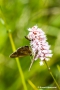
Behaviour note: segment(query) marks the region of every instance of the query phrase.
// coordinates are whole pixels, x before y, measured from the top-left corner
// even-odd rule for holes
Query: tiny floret
[[[50,58],[51,56],[52,58],[52,50],[50,50],[50,46],[47,41],[47,39],[45,33],[42,29],[38,28],[38,26],[33,26],[33,27],[28,29],[29,33],[27,37],[28,37],[29,40],[30,38],[30,43],[32,54],[34,60],[40,59],[40,65],[43,65],[43,61],[46,60],[47,62]]]

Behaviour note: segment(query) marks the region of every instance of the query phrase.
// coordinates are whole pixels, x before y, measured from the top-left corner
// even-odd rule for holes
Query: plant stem
[[[28,82],[34,90],[38,90],[36,86],[29,80],[28,81]]]
[[[24,90],[27,90],[27,88],[24,77],[22,69],[18,58],[16,58],[16,62],[18,67],[19,72],[21,76],[22,81],[24,88]],[[14,43],[12,37],[11,33],[8,31],[8,35],[10,40],[13,51],[16,51]]]
[[[44,60],[49,72],[53,79],[58,89],[60,90],[60,87],[57,82],[52,73],[50,68],[47,63],[46,60]]]

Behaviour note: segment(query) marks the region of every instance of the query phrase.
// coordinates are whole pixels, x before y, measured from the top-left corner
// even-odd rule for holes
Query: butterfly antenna
[[[31,68],[34,61],[34,57],[32,61],[31,59],[31,65],[30,63],[29,72]]]
[[[30,41],[31,41],[26,35],[25,37],[26,39]]]

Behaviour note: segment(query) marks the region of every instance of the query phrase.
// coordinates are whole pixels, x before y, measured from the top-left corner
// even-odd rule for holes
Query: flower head
[[[30,44],[32,52],[33,58],[35,60],[40,59],[41,61],[40,60],[40,65],[43,65],[43,61],[45,60],[48,61],[51,56],[52,58],[52,51],[50,50],[50,46],[47,41],[46,35],[45,35],[44,31],[41,31],[43,30],[37,27],[38,26],[33,26],[33,27],[28,29],[29,33],[27,37],[30,39]]]

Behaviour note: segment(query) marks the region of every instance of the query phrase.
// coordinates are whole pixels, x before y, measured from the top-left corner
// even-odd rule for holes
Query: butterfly
[[[32,56],[32,52],[30,47],[28,46],[24,46],[19,48],[9,56],[12,58],[21,57],[23,57],[28,55]],[[29,71],[34,61],[34,59],[33,59],[30,65]],[[25,36],[26,39],[30,41],[32,40],[29,39]]]
[[[31,51],[29,46],[24,46],[19,48],[9,56],[12,58],[21,57],[23,57],[29,55],[31,55]]]

